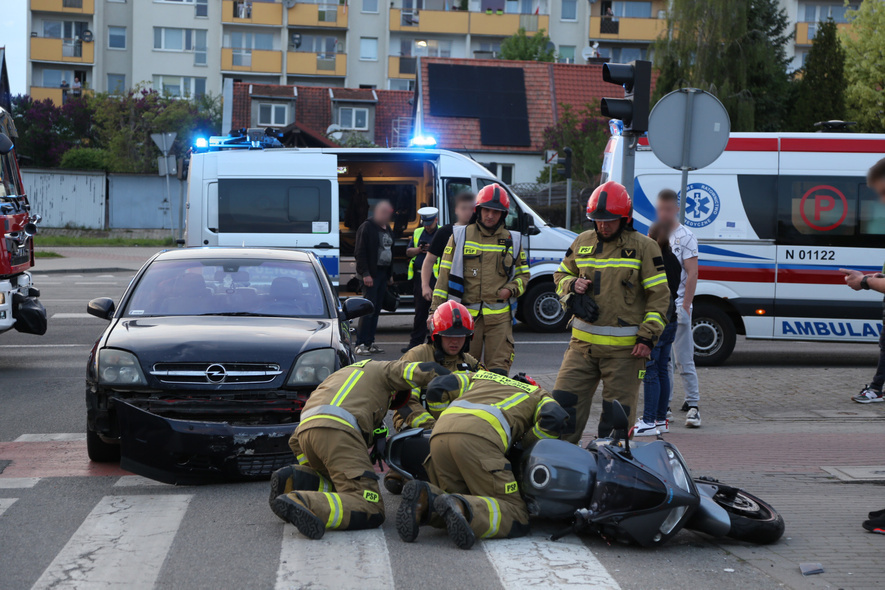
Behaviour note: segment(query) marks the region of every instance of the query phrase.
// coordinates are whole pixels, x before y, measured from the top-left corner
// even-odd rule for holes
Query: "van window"
[[[510,204],[508,213],[505,222],[505,227],[510,230],[517,231],[521,231],[520,220],[520,210],[512,193],[512,192],[503,187],[507,191],[510,198]],[[477,190],[479,191],[485,186],[495,183],[497,181],[489,179],[479,178],[477,180]]]
[[[354,254],[356,232],[360,225],[366,220],[373,207],[381,200],[388,200],[394,208],[393,225],[394,238],[400,238],[405,234],[410,222],[415,221],[417,217],[417,183],[412,181],[380,182],[365,182],[359,176],[354,183],[339,182],[339,218],[341,222],[341,256],[350,256]]]
[[[218,201],[219,231],[223,233],[286,233],[327,234],[331,232],[331,183],[326,180],[277,179],[220,179],[218,183]]]
[[[779,183],[778,224],[778,238],[784,244],[807,245],[851,246],[855,245],[858,226],[858,193],[863,180],[852,177],[831,177],[780,176]]]
[[[447,216],[448,223],[453,223],[456,221],[455,214],[455,197],[462,192],[472,192],[471,180],[468,178],[444,178],[446,202]]]

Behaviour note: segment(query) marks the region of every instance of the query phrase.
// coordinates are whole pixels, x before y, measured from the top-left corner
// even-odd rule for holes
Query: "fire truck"
[[[45,333],[47,324],[45,309],[39,301],[39,291],[34,287],[29,270],[34,264],[33,237],[36,233],[41,216],[30,213],[30,205],[24,190],[14,147],[17,135],[12,116],[0,107],[0,333],[14,328],[20,332],[41,335]]]

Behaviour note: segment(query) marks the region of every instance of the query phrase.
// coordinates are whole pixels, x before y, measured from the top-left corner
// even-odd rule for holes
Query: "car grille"
[[[278,364],[258,363],[156,363],[150,373],[160,381],[164,383],[181,383],[217,385],[222,384],[267,383],[272,381],[283,372]]]
[[[278,469],[292,464],[292,457],[290,453],[278,453],[276,454],[263,454],[241,455],[237,456],[237,467],[240,473],[245,476],[266,476],[271,474]]]

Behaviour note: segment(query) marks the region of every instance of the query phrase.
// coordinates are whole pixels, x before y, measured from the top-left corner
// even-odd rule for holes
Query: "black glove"
[[[569,298],[569,308],[572,314],[585,321],[592,324],[599,319],[599,308],[597,303],[586,293],[579,294],[574,292]]]
[[[389,434],[389,430],[386,425],[382,425],[380,428],[376,428],[373,432],[373,443],[372,450],[370,454],[370,461],[374,464],[376,464],[383,469],[383,460],[385,457],[387,442],[387,435]]]
[[[435,377],[428,385],[426,391],[426,401],[434,403],[438,403],[442,401],[443,396],[446,392],[460,389],[461,382],[454,373]]]
[[[569,420],[569,413],[557,403],[549,402],[543,405],[539,413],[538,424],[541,429],[551,433],[562,434]]]
[[[636,344],[641,344],[645,345],[651,349],[653,349],[655,346],[654,342],[651,339],[639,336],[637,336],[636,340]]]

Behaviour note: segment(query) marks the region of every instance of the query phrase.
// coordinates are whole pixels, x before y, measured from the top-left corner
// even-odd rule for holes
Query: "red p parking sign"
[[[806,225],[817,231],[830,231],[841,225],[846,219],[848,212],[848,202],[843,193],[836,188],[828,185],[819,185],[810,189],[803,195],[799,207],[801,216]]]

